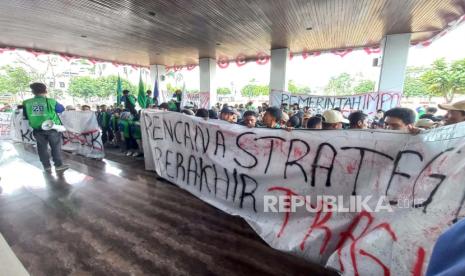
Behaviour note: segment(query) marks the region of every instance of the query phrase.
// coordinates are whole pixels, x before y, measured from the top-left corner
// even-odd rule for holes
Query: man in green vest
[[[55,99],[47,98],[47,89],[44,83],[34,83],[30,85],[34,98],[28,99],[23,102],[23,110],[24,118],[29,121],[29,125],[33,130],[33,134],[36,140],[39,157],[42,164],[46,172],[51,172],[50,157],[48,151],[48,145],[50,145],[52,157],[56,171],[63,171],[69,168],[69,165],[63,164],[61,147],[62,143],[62,138],[61,133],[53,129],[49,130],[43,130],[42,127],[43,122],[50,120],[56,125],[61,125],[61,121],[58,114],[64,111],[63,105],[59,104]]]

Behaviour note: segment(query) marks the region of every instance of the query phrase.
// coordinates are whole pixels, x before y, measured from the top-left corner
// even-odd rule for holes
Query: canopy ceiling
[[[272,48],[288,47],[295,52],[375,45],[387,34],[413,32],[412,41],[426,40],[436,34],[451,22],[465,13],[465,0],[186,0],[122,0],[118,1],[104,0],[0,0],[0,45],[37,49],[140,65],[159,64],[184,64],[197,63],[199,57],[212,57],[227,56],[233,58],[240,54],[252,57],[263,50],[266,54]]]

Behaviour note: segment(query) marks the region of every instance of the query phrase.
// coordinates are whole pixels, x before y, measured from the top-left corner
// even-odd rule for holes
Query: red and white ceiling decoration
[[[318,56],[324,53],[328,54],[332,54],[343,58],[355,51],[362,50],[368,55],[375,54],[379,55],[382,51],[379,45],[366,46],[368,47],[335,49],[322,51],[308,51],[304,49],[301,53],[290,53],[289,58],[291,60],[297,56],[301,56],[305,60],[309,58]],[[244,54],[240,54],[233,58],[234,57],[221,56],[217,57],[217,64],[220,69],[225,69],[231,66],[241,67],[250,62],[254,62],[260,65],[267,65],[270,61],[270,55],[265,52],[258,52],[254,58],[247,58]],[[0,48],[0,54],[10,51],[20,50],[24,50],[30,53],[36,57],[46,54],[56,55],[64,59],[69,62],[76,59],[87,59],[91,64],[110,62],[108,61],[98,59],[82,57],[60,53],[54,53],[32,49],[24,49],[9,47]],[[412,42],[411,45],[417,47],[422,48],[430,46],[432,43],[458,27],[461,24],[465,22],[465,15],[463,15],[455,21],[449,23],[447,28],[446,28],[431,38],[427,40],[419,42]],[[199,64],[189,64],[187,65],[178,65],[166,66],[166,72],[175,71],[185,70],[191,71],[196,68]],[[124,64],[115,62],[111,62],[115,67],[128,66],[135,69],[144,68],[149,69],[149,67],[129,64]]]
[[[79,56],[62,53],[56,53],[45,51],[37,50],[29,48],[23,49],[24,48],[4,47],[0,47],[0,54],[2,54],[11,51],[22,50],[27,52],[31,54],[36,58],[43,55],[53,55],[59,57],[68,62],[72,62],[72,61],[80,59],[84,59],[94,65],[98,63],[110,63],[114,66],[119,67],[123,67],[125,66],[130,67],[136,70],[143,69],[149,69],[149,66],[143,66],[131,64],[126,64],[108,61],[99,59],[83,57]]]
[[[247,58],[244,54],[239,54],[236,58],[232,58],[227,56],[219,56],[217,59],[217,66],[221,69],[225,69],[234,66],[241,67],[250,62],[254,62],[259,65],[265,65],[269,63],[271,59],[270,55],[264,52],[258,52],[255,56],[251,58]],[[329,53],[338,56],[342,58],[356,50],[364,50],[368,55],[381,53],[381,49],[379,45],[374,45],[374,46],[359,48],[351,48],[339,49],[323,51],[309,51],[305,50],[299,53],[290,52],[289,57],[290,60],[294,59],[295,57],[300,56],[305,60],[311,57],[319,56],[324,53]],[[172,71],[175,72],[180,71],[185,69],[191,71],[199,65],[197,64],[191,64],[187,65],[180,65],[166,66],[166,71],[168,72]]]

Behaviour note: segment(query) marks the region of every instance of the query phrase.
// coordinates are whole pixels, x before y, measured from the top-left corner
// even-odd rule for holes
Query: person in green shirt
[[[129,90],[123,90],[123,95],[121,98],[121,102],[124,103],[124,107],[125,111],[129,111],[134,117],[137,113],[137,112],[135,108],[136,104],[136,98],[132,95],[130,94]]]
[[[133,152],[132,156],[134,157],[138,157],[142,155],[143,155],[142,140],[141,133],[141,129],[139,120],[136,118],[135,118],[131,121],[130,122],[130,132],[131,138],[133,138],[137,144],[137,148],[139,148]]]
[[[174,96],[176,100],[175,99],[176,110],[171,110],[173,111],[180,112],[181,110],[182,95],[182,91],[179,89],[177,90],[176,90],[174,95],[172,96]]]
[[[121,110],[119,109],[115,109],[112,114],[110,120],[110,131],[113,135],[114,136],[113,143],[114,146],[122,148],[121,141],[122,143],[121,131],[120,133],[119,124]]]
[[[63,105],[59,104],[55,99],[47,98],[47,89],[45,84],[41,83],[32,83],[30,86],[34,97],[23,102],[23,114],[25,119],[29,121],[29,125],[33,130],[33,135],[36,140],[39,157],[42,164],[46,172],[51,172],[50,157],[48,151],[48,145],[50,145],[52,157],[56,171],[63,171],[69,168],[69,165],[64,164],[63,161],[61,148],[62,144],[62,137],[60,133],[53,129],[49,130],[42,130],[42,124],[46,121],[51,120],[56,125],[60,125],[62,124],[58,114],[64,111]]]
[[[177,110],[177,103],[172,100],[168,102],[168,109],[169,111],[173,111],[176,112]]]
[[[97,120],[102,131],[102,141],[104,145],[105,145],[107,141],[111,141],[113,139],[113,135],[110,128],[110,121],[111,117],[110,113],[109,113],[106,105],[101,105],[100,108],[100,112],[97,113]]]
[[[134,138],[131,134],[131,128],[132,122],[134,117],[128,112],[123,112],[120,117],[118,126],[121,133],[122,139],[124,142],[124,147],[125,145],[123,152],[125,152],[127,156],[131,156],[133,155],[136,148],[137,148],[137,144]]]
[[[153,106],[154,104],[154,98],[152,96],[152,92],[151,90],[147,90],[146,93],[146,108],[149,108]]]

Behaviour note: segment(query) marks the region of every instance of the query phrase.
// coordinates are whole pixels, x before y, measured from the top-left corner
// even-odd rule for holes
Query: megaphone
[[[47,120],[42,123],[41,128],[46,131],[51,130],[55,130],[59,132],[63,132],[67,130],[66,129],[63,125],[57,125],[51,120]]]

